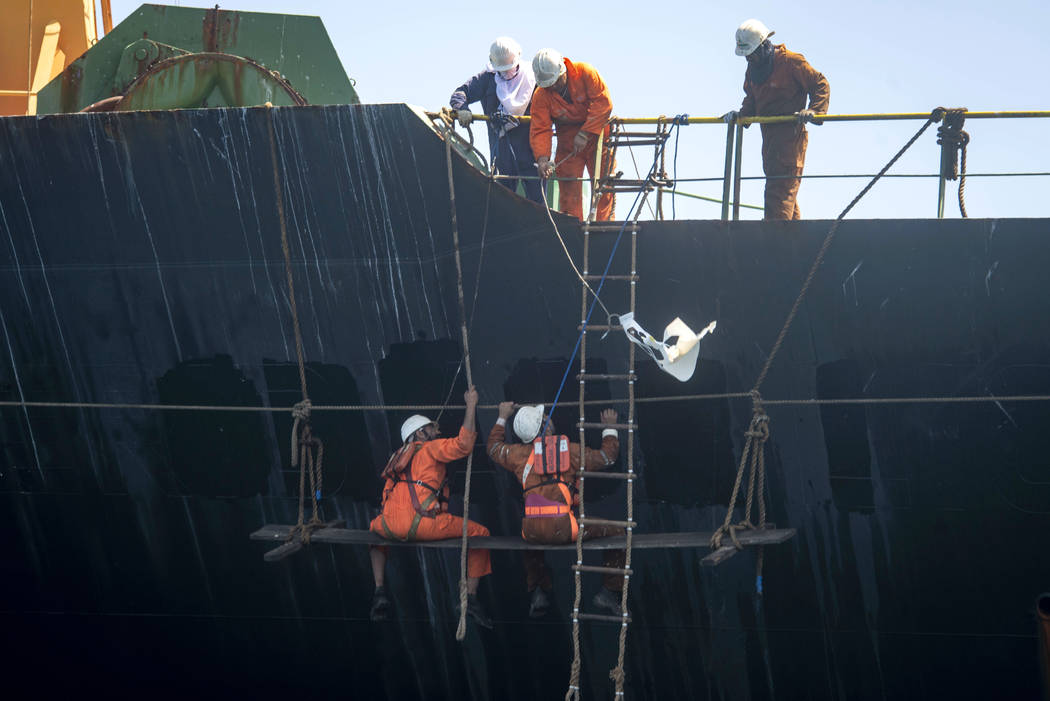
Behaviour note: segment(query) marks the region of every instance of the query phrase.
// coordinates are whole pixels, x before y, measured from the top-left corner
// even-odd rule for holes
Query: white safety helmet
[[[745,56],[749,55],[757,49],[766,39],[774,34],[760,21],[756,19],[748,19],[741,24],[736,31],[736,46],[735,53],[739,56]]]
[[[537,85],[543,88],[548,88],[554,84],[566,70],[563,58],[559,52],[553,49],[546,48],[540,50],[533,59],[532,63]]]
[[[514,419],[513,426],[515,433],[523,443],[528,443],[533,441],[539,434],[542,425],[544,414],[544,405],[540,405],[526,406],[519,409]]]
[[[407,442],[414,433],[425,426],[435,423],[424,416],[418,414],[409,417],[401,426],[401,437],[403,443]]]
[[[510,70],[519,63],[522,49],[520,45],[512,38],[508,37],[499,37],[495,39],[490,48],[489,61],[490,68],[494,71],[501,72]]]

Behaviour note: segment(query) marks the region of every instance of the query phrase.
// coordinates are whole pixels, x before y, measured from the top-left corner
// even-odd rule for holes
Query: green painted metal
[[[277,73],[310,104],[358,104],[359,100],[351,80],[347,75],[319,17],[151,5],[141,6],[43,89],[38,97],[38,113],[43,114],[78,111],[101,100],[122,94],[137,79],[161,61],[189,53],[222,53],[244,58]],[[209,106],[232,106],[227,99],[238,91],[218,81],[200,102]],[[258,84],[270,82],[255,69],[246,69],[243,74],[251,83],[243,92],[244,97],[264,90]],[[156,94],[164,104],[176,101],[171,95]],[[279,97],[273,104],[292,104]]]
[[[172,57],[153,66],[130,86],[115,108],[120,111],[197,108],[211,106],[246,106],[270,103],[276,106],[302,105],[307,103],[288,83],[262,66],[243,58],[226,54],[204,52]]]

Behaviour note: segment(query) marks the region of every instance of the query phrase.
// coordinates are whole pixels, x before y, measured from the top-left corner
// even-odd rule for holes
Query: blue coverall
[[[499,174],[511,176],[538,176],[529,140],[529,126],[521,124],[499,137],[499,124],[489,121],[488,126],[491,163]],[[467,109],[469,104],[480,101],[484,115],[491,117],[500,105],[496,90],[495,74],[487,71],[482,71],[457,88],[453,93],[449,102],[451,108],[455,110]],[[539,181],[535,179],[512,179],[498,181],[513,190],[520,181],[528,199],[539,203],[543,201]]]

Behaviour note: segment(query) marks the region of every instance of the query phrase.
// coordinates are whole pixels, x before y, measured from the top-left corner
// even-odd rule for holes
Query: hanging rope
[[[324,526],[319,516],[318,502],[320,498],[322,486],[323,442],[313,434],[310,422],[311,404],[307,390],[304,355],[300,321],[298,315],[286,221],[276,147],[276,142],[273,107],[267,102],[267,122],[276,200],[292,321],[295,339],[302,400],[293,406],[292,412],[294,420],[291,434],[290,457],[292,467],[299,467],[299,495],[297,524],[290,531],[288,541],[298,538],[309,544],[312,531]],[[309,523],[304,521],[307,476],[309,478],[312,513]]]
[[[486,200],[483,218],[483,225],[480,243],[478,264],[474,284],[474,292],[468,326],[468,335],[473,329],[476,307],[479,295],[482,266],[484,256],[487,233],[491,195],[494,178],[490,175],[486,192]],[[435,421],[440,422],[441,417],[447,408],[459,375],[464,365],[462,358],[454,374],[445,398]]]
[[[941,175],[944,179],[952,181],[959,179],[958,198],[961,216],[967,218],[965,203],[966,151],[970,138],[968,133],[962,129],[965,120],[966,108],[947,109],[937,108],[943,111],[944,116],[943,123],[938,129],[938,136],[937,143],[942,146]],[[961,172],[958,154],[961,150]]]
[[[446,138],[446,155],[449,190],[451,224],[454,247],[454,255],[457,273],[458,302],[461,322],[461,337],[464,353],[463,361],[468,387],[473,386],[469,347],[469,338],[465,308],[462,272],[452,165],[452,151],[451,142]],[[461,574],[459,584],[460,615],[456,633],[456,641],[464,640],[466,629],[466,616],[468,595],[467,586],[467,566],[468,530],[473,450],[467,457],[465,478],[462,539],[460,557]]]
[[[759,504],[760,529],[765,526],[765,476],[764,447],[769,435],[769,418],[764,409],[760,389],[778,352],[793,322],[843,219],[877,182],[918,139],[930,125],[941,120],[948,111],[937,107],[922,126],[841,212],[831,226],[824,240],[750,393],[752,400],[752,419],[748,430],[725,520],[723,524],[711,537],[712,550],[722,547],[724,537],[728,535],[737,549],[743,548],[736,536],[736,531],[746,528],[754,528],[751,518],[753,500],[757,497]],[[731,523],[745,470],[749,472],[745,512],[743,520],[734,527]],[[762,577],[763,549],[760,545],[757,560],[756,588],[760,595],[762,590]]]

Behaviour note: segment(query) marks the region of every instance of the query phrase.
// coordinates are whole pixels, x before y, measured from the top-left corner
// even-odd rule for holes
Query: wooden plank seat
[[[337,527],[329,527],[313,531],[310,542],[338,545],[372,545],[413,546],[435,548],[461,548],[461,539],[457,538],[429,541],[402,541],[385,539],[368,530],[356,530]],[[686,548],[709,548],[712,532],[687,532],[683,533],[637,533],[633,535],[632,548],[637,549]],[[526,542],[519,536],[488,536],[469,538],[471,547],[499,550],[528,550],[533,549],[575,551],[575,542],[562,545],[539,545]],[[791,528],[783,529],[768,528],[763,530],[743,531],[737,534],[741,545],[747,546],[780,544],[789,540],[795,536],[796,530]],[[292,526],[269,524],[250,534],[250,539],[275,543],[286,541]],[[626,547],[626,536],[612,536],[585,541],[582,546],[586,550],[622,549]]]

